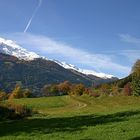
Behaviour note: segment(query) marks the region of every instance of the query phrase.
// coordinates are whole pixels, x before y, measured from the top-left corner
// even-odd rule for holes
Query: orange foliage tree
[[[58,87],[59,93],[65,95],[67,95],[70,91],[71,87],[71,83],[68,81],[64,81],[64,82],[59,84]]]

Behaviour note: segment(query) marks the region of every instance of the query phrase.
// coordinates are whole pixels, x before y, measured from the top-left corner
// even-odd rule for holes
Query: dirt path
[[[76,107],[78,107],[78,109],[84,108],[88,105],[87,104],[79,100],[72,96],[70,96],[71,99],[77,102]]]
[[[88,105],[84,103],[79,103],[78,105],[80,109],[86,107]]]

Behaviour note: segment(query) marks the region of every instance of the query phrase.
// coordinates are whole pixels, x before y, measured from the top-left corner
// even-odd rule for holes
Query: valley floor
[[[97,98],[85,96],[78,97],[62,96],[57,96],[59,97],[54,97],[30,98],[13,100],[14,103],[23,104],[28,106],[34,110],[40,113],[28,118],[23,120],[9,121],[0,121],[0,140],[17,140],[15,139],[22,140],[139,140],[140,138],[140,97],[117,96],[115,97],[101,97]]]

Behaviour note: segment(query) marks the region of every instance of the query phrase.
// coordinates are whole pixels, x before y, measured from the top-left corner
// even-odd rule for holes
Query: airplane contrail
[[[24,33],[26,33],[31,24],[32,21],[36,14],[42,3],[42,0],[39,0],[38,3],[38,4],[32,15],[27,24],[24,30]]]

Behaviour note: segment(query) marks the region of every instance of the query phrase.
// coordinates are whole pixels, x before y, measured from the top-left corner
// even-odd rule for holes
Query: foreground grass
[[[81,97],[75,97],[63,96],[59,97],[37,98],[28,99],[24,99],[14,100],[14,102],[26,105],[40,111],[41,115],[35,116],[24,120],[0,122],[0,139],[5,140],[12,140],[19,139],[26,140],[30,139],[41,140],[61,140],[65,139],[70,140],[103,140],[101,139],[108,140],[136,140],[140,139],[140,98],[136,97],[108,97],[94,98],[85,96]]]

